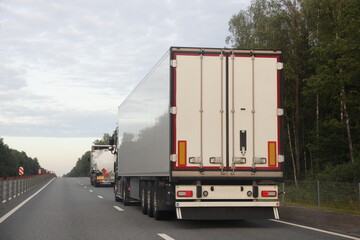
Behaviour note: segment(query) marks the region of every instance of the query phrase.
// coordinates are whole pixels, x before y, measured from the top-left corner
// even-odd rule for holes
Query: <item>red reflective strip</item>
[[[277,192],[275,191],[263,191],[261,193],[263,198],[264,197],[276,197],[277,196]]]
[[[178,197],[192,197],[193,195],[193,191],[178,191],[177,194]]]

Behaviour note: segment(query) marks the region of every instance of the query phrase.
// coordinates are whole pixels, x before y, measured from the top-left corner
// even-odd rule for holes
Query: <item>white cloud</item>
[[[61,175],[71,170],[77,160],[90,146],[93,140],[101,138],[104,133],[112,133],[116,126],[117,118],[117,107],[171,46],[216,47],[225,47],[225,39],[228,34],[228,22],[232,15],[247,7],[251,0],[196,0],[155,0],[151,1],[141,0],[126,1],[110,0],[0,0],[0,137],[6,136],[5,143],[9,142],[11,147],[25,151],[32,157],[37,157],[43,167],[58,171]]]
[[[87,135],[92,131],[94,135],[99,133],[95,129],[99,126],[88,124],[89,129],[82,127],[75,131],[68,130],[79,126],[81,121],[91,116],[93,124],[100,122],[112,123],[115,128],[117,106],[146,74],[170,46],[189,46],[224,47],[227,34],[228,22],[231,16],[246,7],[248,1],[231,1],[201,0],[195,1],[163,0],[147,1],[143,0],[125,1],[70,0],[58,1],[36,0],[2,0],[0,4],[0,91],[1,102],[6,104],[0,107],[0,119],[2,127],[10,135],[18,135],[17,124],[29,135],[43,136],[64,135],[71,137]],[[45,131],[34,128],[34,124],[42,124],[47,127],[49,122],[53,123],[52,128]],[[104,121],[104,117],[116,116],[113,121]],[[94,111],[102,112],[96,115]]]

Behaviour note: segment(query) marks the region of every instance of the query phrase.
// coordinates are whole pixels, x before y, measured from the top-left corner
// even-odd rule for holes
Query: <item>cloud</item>
[[[25,71],[23,70],[18,70],[0,65],[0,95],[2,91],[3,92],[14,90],[18,90],[27,86],[24,76]]]
[[[37,0],[1,0],[0,7],[0,132],[9,135],[78,137],[79,136],[101,136],[104,131],[112,131],[116,125],[117,107],[171,46],[224,47],[227,34],[228,22],[231,16],[246,7],[248,1],[239,1],[227,0],[223,1],[211,0],[184,1],[176,0],[157,0],[151,1],[139,0],[129,1],[67,0],[59,1]]]

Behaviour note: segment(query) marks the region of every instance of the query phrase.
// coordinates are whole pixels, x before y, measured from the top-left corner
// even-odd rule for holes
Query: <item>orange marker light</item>
[[[268,142],[268,152],[269,166],[275,167],[277,163],[276,160],[276,142]]]

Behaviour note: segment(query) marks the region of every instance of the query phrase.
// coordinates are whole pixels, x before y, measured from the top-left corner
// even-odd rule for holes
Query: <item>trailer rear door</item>
[[[254,54],[224,50],[173,51],[171,65],[172,86],[172,148],[173,172],[179,176],[179,171],[188,171],[185,176],[196,172],[201,175],[206,175],[210,173],[214,175],[234,174],[240,171],[280,170],[282,158],[280,142],[281,138],[280,125],[280,118],[282,114],[280,92],[280,57],[279,53],[271,55],[258,53]]]

